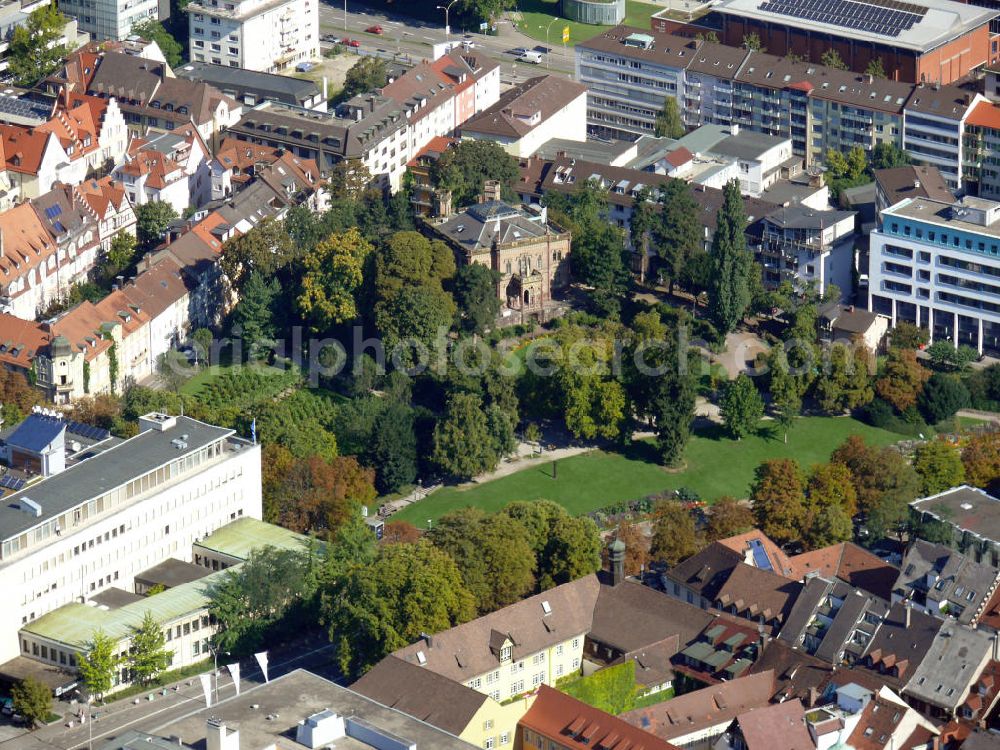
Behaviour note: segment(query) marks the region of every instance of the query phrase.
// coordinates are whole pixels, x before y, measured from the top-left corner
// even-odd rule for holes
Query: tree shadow
[[[784,433],[782,427],[775,422],[771,422],[758,425],[756,430],[753,434],[767,442],[784,441]]]
[[[660,464],[661,460],[654,443],[647,441],[630,441],[628,444],[618,449],[618,452],[627,459],[647,463]]]
[[[694,433],[703,438],[711,440],[720,441],[729,438],[724,426],[712,421],[705,420],[704,422],[695,426]]]

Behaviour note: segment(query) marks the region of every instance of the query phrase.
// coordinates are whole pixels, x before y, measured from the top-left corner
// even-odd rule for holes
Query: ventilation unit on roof
[[[42,513],[42,507],[37,503],[27,497],[22,497],[19,501],[19,506],[20,510],[36,517],[41,517]]]
[[[419,665],[423,666],[427,664],[427,659],[425,654],[422,650],[418,650],[416,654],[416,658]]]
[[[549,602],[546,600],[541,603],[542,608],[545,615],[552,613],[552,608]]]

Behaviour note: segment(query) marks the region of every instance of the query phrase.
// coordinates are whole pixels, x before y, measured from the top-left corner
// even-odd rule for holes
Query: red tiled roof
[[[966,119],[966,125],[978,126],[987,128],[1000,129],[1000,107],[990,101],[981,101],[970,111]]]
[[[41,164],[51,134],[43,130],[0,124],[0,139],[7,169],[24,174],[37,174]]]
[[[36,353],[50,343],[52,337],[42,324],[24,320],[5,313],[0,313],[0,362],[7,366],[23,370],[28,370]]]
[[[774,750],[779,747],[783,750],[814,750],[815,746],[805,723],[803,706],[799,700],[790,700],[785,702],[755,709],[738,716],[737,720],[748,750]]]
[[[109,175],[99,180],[91,179],[86,180],[77,187],[81,196],[101,219],[103,219],[109,206],[113,207],[116,211],[120,211],[126,202],[126,194],[122,185],[114,180]]]
[[[680,147],[671,152],[666,155],[665,160],[674,167],[679,167],[691,161],[694,157],[692,153],[685,147]]]
[[[542,683],[532,706],[519,722],[520,726],[544,736],[567,748],[589,750],[598,747],[613,750],[677,750],[676,746],[622,720],[579,701]]]
[[[0,214],[0,281],[0,285],[4,285],[15,279],[23,277],[38,267],[42,266],[57,249],[52,236],[47,230],[30,203],[22,203]]]
[[[899,574],[898,569],[853,543],[845,542],[795,556],[790,559],[793,578],[801,579],[810,573],[818,572],[827,577],[836,577],[852,585],[889,601],[891,597],[892,588]]]

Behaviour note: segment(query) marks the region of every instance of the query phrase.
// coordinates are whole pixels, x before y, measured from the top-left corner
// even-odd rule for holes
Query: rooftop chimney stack
[[[219,719],[213,717],[208,719],[206,731],[206,750],[239,750],[239,730],[227,728],[225,722]]]

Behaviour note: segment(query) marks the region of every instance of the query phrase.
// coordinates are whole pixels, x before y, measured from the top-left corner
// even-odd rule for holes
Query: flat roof
[[[1000,222],[996,222],[992,225],[984,225],[966,221],[956,218],[952,214],[952,208],[956,201],[949,202],[939,201],[928,198],[917,197],[906,199],[883,210],[883,216],[894,216],[926,222],[976,234],[993,237],[1000,237]]]
[[[175,426],[163,431],[147,430],[61,472],[4,498],[0,507],[0,540],[6,540],[53,519],[89,500],[97,497],[180,457],[195,453],[218,440],[234,435],[234,430],[209,425],[188,417],[177,417]],[[36,516],[20,509],[18,503],[24,497],[41,506],[41,516]],[[182,435],[187,435],[185,449],[178,449],[174,443]]]
[[[151,586],[162,585],[166,588],[171,588],[181,584],[195,581],[205,576],[210,571],[204,567],[173,558],[168,558],[158,564],[136,575],[135,582]]]
[[[241,748],[263,748],[277,746],[289,748],[303,748],[295,739],[296,729],[300,721],[327,709],[338,715],[359,719],[380,731],[403,739],[419,748],[439,750],[468,750],[474,746],[419,719],[377,702],[310,672],[298,669],[264,684],[245,689],[239,695],[225,699],[210,707],[194,711],[178,719],[154,726],[152,719],[141,728],[159,735],[176,737],[188,747],[204,747],[207,719],[215,718],[239,730]],[[339,750],[369,750],[373,746],[346,736],[333,742]],[[104,750],[118,746],[110,743]]]
[[[977,488],[963,485],[931,496],[915,500],[911,504],[916,510],[929,513],[948,523],[969,531],[984,539],[1000,542],[1000,500]]]
[[[196,543],[193,546],[243,560],[247,559],[252,550],[268,546],[286,550],[304,551],[312,541],[311,537],[250,517],[241,517],[222,527]],[[322,542],[316,541],[317,546],[322,546]]]
[[[108,609],[74,602],[63,606],[22,627],[20,631],[56,642],[78,650],[84,649],[98,628],[117,642],[130,637],[135,628],[140,626],[148,610],[160,625],[207,609],[211,600],[210,591],[229,571],[220,569],[199,580],[178,586],[116,609]]]
[[[712,9],[724,14],[816,32],[923,52],[931,50],[986,24],[1000,14],[997,10],[945,0],[908,0],[904,3],[887,3],[868,0],[843,0],[776,2],[757,0],[724,0]],[[910,25],[895,25],[889,19],[877,24],[857,23],[861,16],[873,14],[877,16],[904,15],[918,18]],[[831,19],[839,16],[842,22],[818,20],[829,11]],[[872,9],[872,13],[860,10],[866,7]]]

